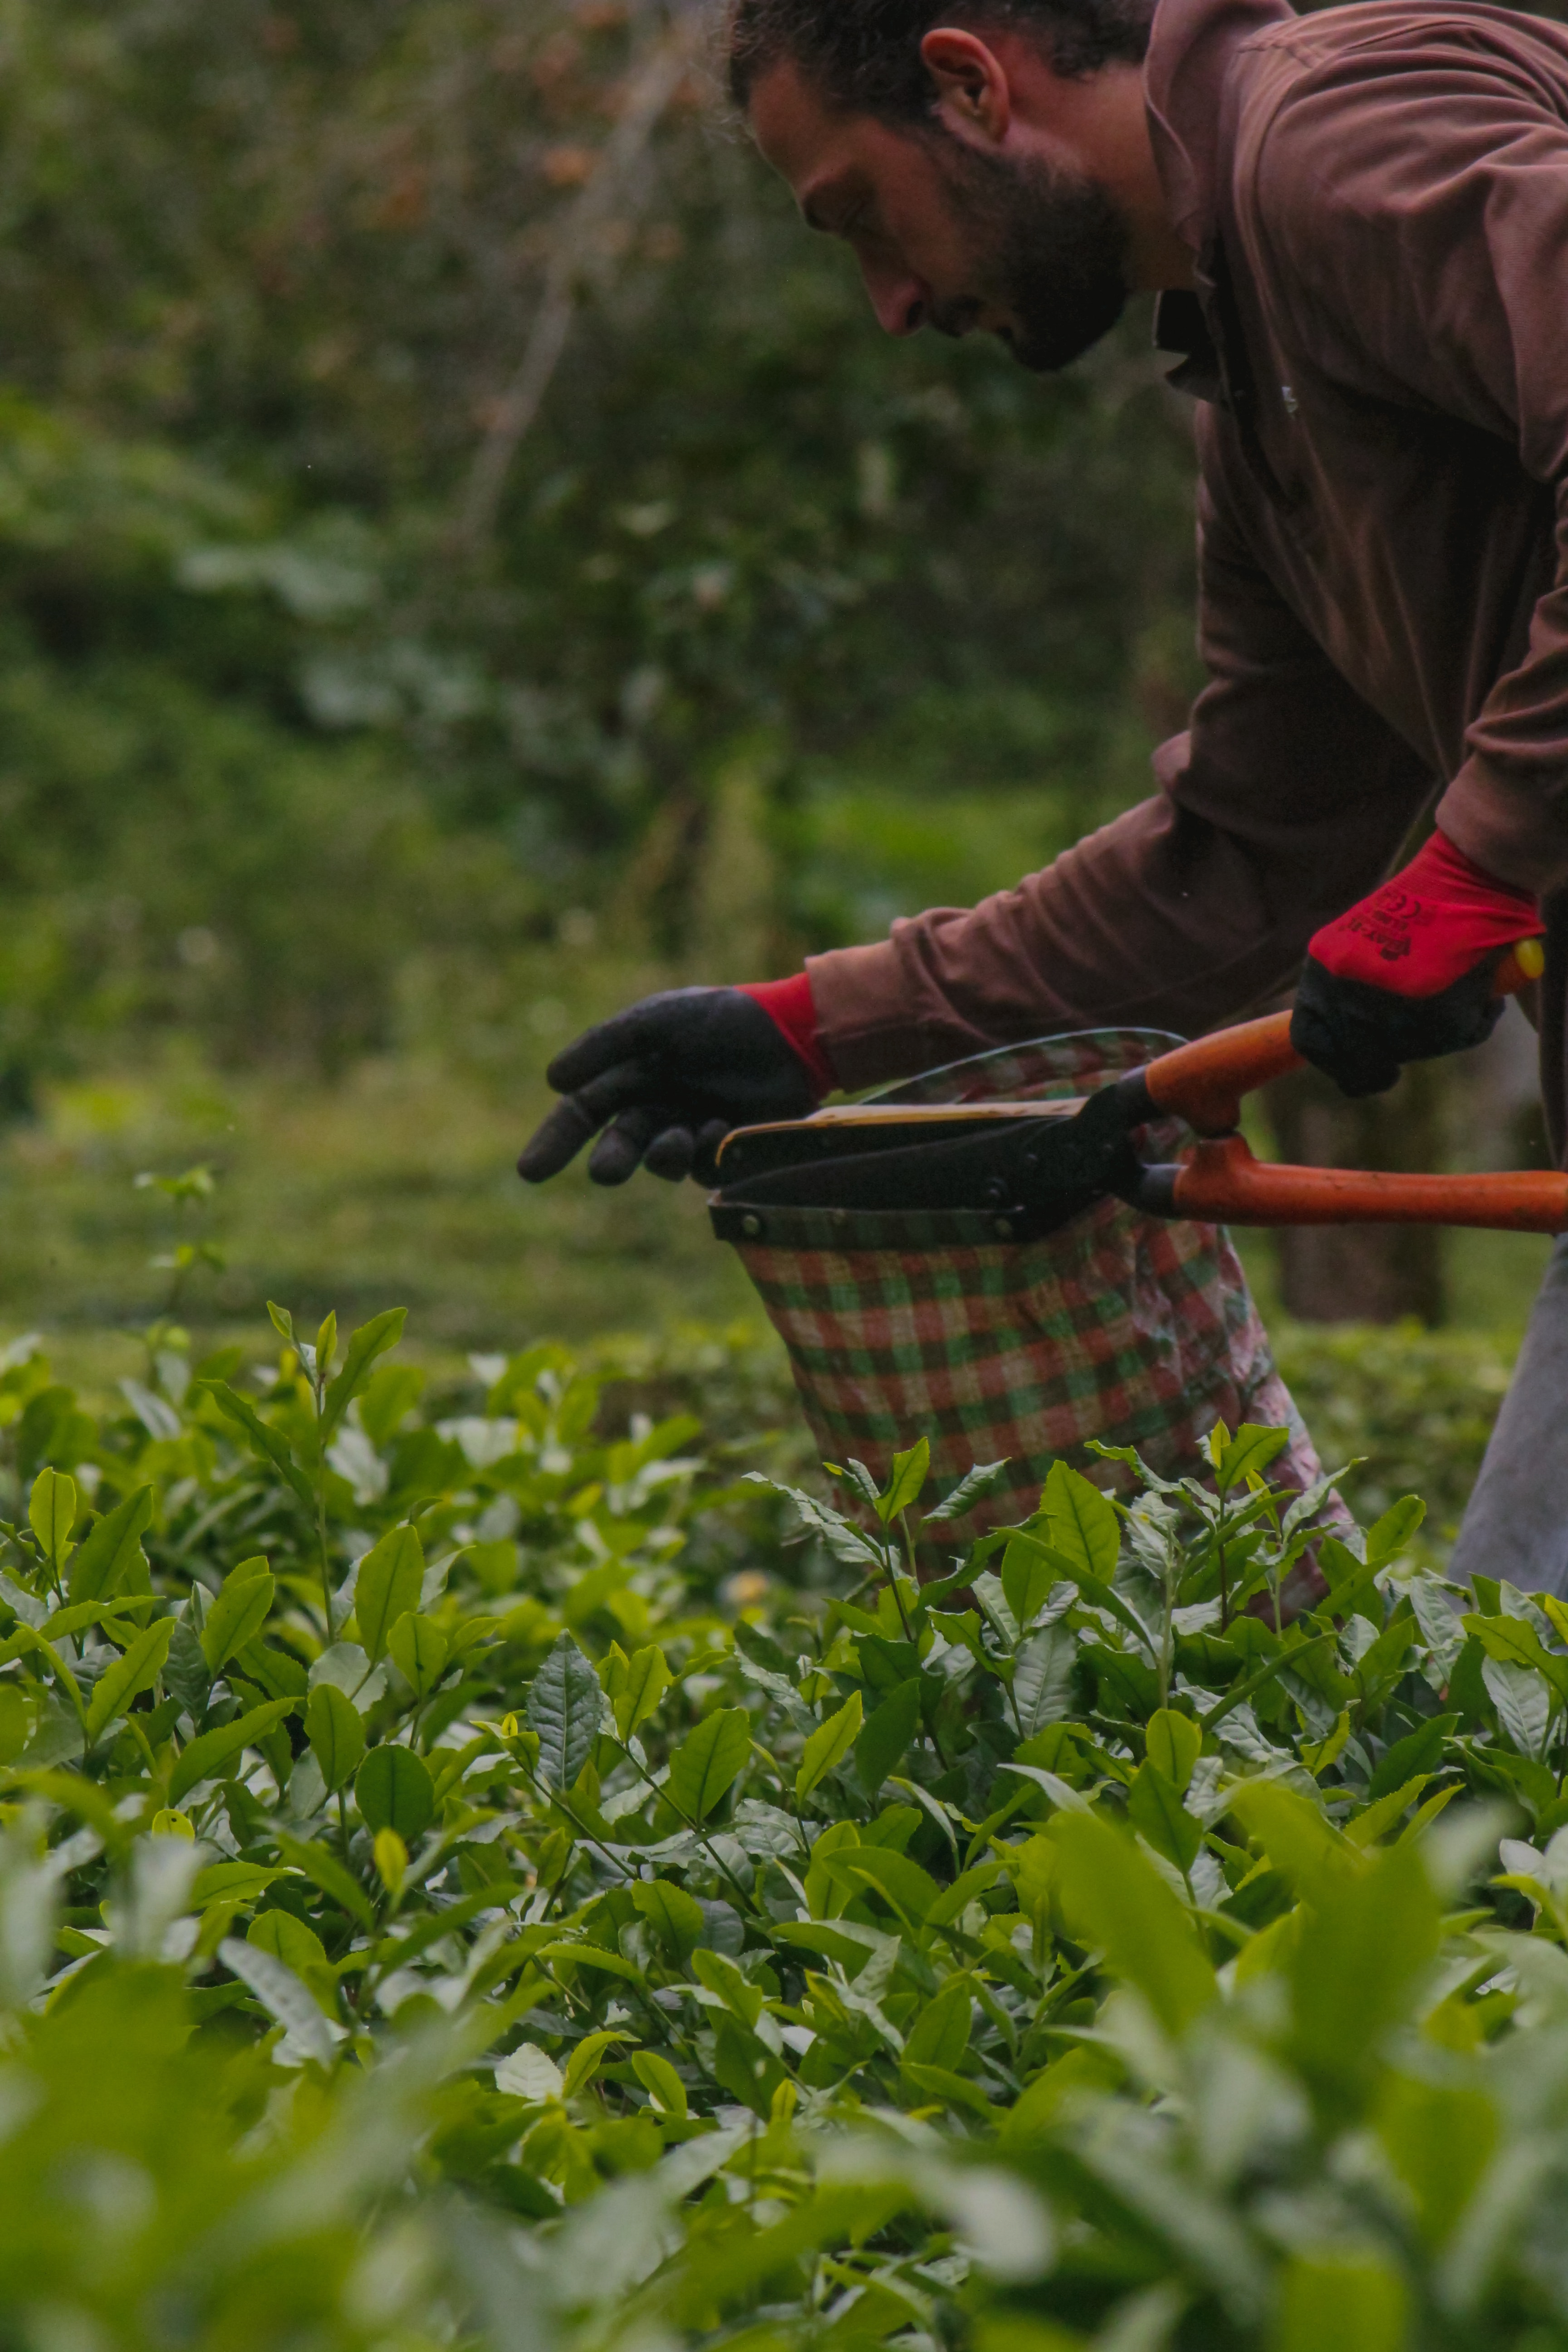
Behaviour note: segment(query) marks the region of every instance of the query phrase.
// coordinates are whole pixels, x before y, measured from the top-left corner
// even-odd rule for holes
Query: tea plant
[[[278,1308],[275,1361],[192,1358],[170,1323],[113,1409],[94,1412],[22,1344],[0,1366],[9,1517],[0,1523],[0,2345],[559,2345],[573,2352],[668,2344],[974,2346],[976,2352],[1150,2347],[1521,2347],[1568,2342],[1568,2276],[1554,2221],[1568,2167],[1568,1609],[1485,1580],[1461,1595],[1413,1556],[1421,1507],[1407,1497],[1363,1533],[1324,1533],[1323,1503],[1268,1485],[1281,1431],[1215,1431],[1206,1479],[1140,1481],[1127,1507],[1058,1465],[1025,1525],[990,1534],[931,1582],[912,1574],[990,1474],[933,1499],[920,1442],[880,1487],[854,1462],[832,1471],[848,1507],[788,1489],[807,1555],[779,1544],[779,1489],[715,1480],[691,1416],[606,1431],[601,1383],[557,1347],[477,1363],[470,1391],[435,1399],[395,1354],[402,1316],[307,1337]]]

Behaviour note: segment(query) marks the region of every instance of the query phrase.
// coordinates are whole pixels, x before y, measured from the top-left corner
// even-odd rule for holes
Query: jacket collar
[[[1285,0],[1158,0],[1145,71],[1145,96],[1158,170],[1177,233],[1199,257],[1214,241],[1219,200],[1220,145],[1226,85],[1236,54],[1240,45],[1268,28],[1291,21],[1296,13]]]

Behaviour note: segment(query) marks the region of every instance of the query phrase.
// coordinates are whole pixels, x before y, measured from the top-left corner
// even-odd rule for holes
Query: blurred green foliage
[[[1144,751],[1182,705],[1190,534],[1184,424],[1132,331],[1068,380],[1037,384],[990,350],[885,346],[845,256],[813,244],[741,136],[718,127],[689,11],[594,0],[327,0],[308,11],[261,0],[16,0],[0,28],[0,337],[8,383],[0,410],[0,1042],[8,1100],[126,1024],[192,1027],[224,1055],[338,1057],[396,1038],[409,966],[440,964],[460,994],[488,947],[554,939],[563,911],[597,907],[652,951],[717,978],[878,928],[899,908],[1002,885],[1142,788]],[[521,431],[516,395],[559,314],[563,346]]]
[[[1489,1330],[1425,1330],[1414,1322],[1387,1327],[1350,1324],[1325,1328],[1275,1322],[1270,1328],[1280,1367],[1325,1458],[1338,1464],[1357,1456],[1363,1465],[1346,1483],[1359,1510],[1373,1516],[1417,1482],[1429,1503],[1427,1536],[1446,1549],[1470,1493],[1491,1427],[1510,1380],[1515,1347],[1513,1335]]]

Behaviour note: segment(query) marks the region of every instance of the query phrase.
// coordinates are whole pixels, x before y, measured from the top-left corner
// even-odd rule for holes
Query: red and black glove
[[[518,1171],[528,1182],[542,1182],[563,1170],[593,1136],[601,1136],[589,1160],[589,1177],[599,1185],[623,1184],[643,1161],[652,1172],[675,1182],[689,1173],[712,1181],[717,1145],[735,1125],[804,1118],[837,1083],[818,1041],[808,976],[804,973],[787,981],[739,988],[692,988],[657,992],[584,1034],[552,1061],[546,1077],[565,1098],[541,1125],[519,1158]]]
[[[1482,872],[1439,831],[1399,873],[1312,938],[1290,1024],[1294,1048],[1354,1097],[1385,1091],[1396,1082],[1403,1063],[1447,1055],[1484,1042],[1503,1010],[1493,982],[1504,956],[1521,941],[1544,934],[1536,897]]]

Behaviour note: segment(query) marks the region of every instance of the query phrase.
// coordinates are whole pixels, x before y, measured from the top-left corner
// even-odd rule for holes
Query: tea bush
[[[853,1463],[832,1473],[849,1507],[719,1472],[695,1417],[640,1413],[558,1347],[472,1362],[469,1388],[437,1393],[395,1357],[401,1315],[307,1338],[280,1309],[273,1359],[205,1358],[165,1323],[112,1408],[92,1411],[23,1342],[0,1365],[0,2346],[481,2347],[609,2352],[684,2345],[1196,2352],[1483,2352],[1568,2344],[1561,2204],[1568,2176],[1568,1610],[1492,1581],[1460,1595],[1414,1556],[1421,1506],[1401,1499],[1364,1532],[1322,1532],[1327,1487],[1294,1499],[1267,1483],[1282,1432],[1215,1431],[1207,1482],[1142,1481],[1128,1508],[1058,1465],[1025,1526],[989,1536],[923,1588],[906,1570],[916,1529],[939,1543],[974,1490],[933,1499],[917,1442],[880,1493]]]

